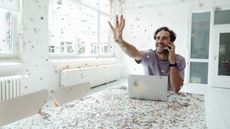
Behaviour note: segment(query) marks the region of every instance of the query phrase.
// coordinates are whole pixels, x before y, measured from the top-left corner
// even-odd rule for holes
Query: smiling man
[[[177,93],[181,88],[183,86],[184,74],[185,65],[186,65],[184,57],[180,55],[175,53],[175,46],[174,42],[176,38],[176,34],[173,31],[166,27],[161,27],[155,31],[155,32],[153,36],[156,42],[155,43],[156,50],[150,49],[145,51],[141,51],[123,39],[122,34],[123,30],[125,26],[125,20],[121,14],[120,18],[119,19],[117,15],[116,17],[116,22],[115,27],[109,22],[110,27],[113,31],[114,37],[115,42],[119,45],[126,54],[135,60],[138,64],[142,64],[144,67],[144,71],[145,75],[167,76],[168,76],[169,80],[169,85],[168,90],[172,90]]]

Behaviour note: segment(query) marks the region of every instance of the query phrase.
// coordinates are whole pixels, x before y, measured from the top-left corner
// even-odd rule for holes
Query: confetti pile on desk
[[[112,88],[101,91],[87,96],[82,99],[73,101],[62,106],[54,108],[50,108],[44,109],[41,115],[36,115],[4,127],[7,128],[36,128],[69,129],[75,128],[88,129],[135,129],[170,128],[170,129],[174,128],[178,129],[179,128],[204,129],[208,127],[206,127],[205,116],[204,97],[203,95],[184,93],[176,94],[170,93],[169,98],[167,102],[152,101],[146,100],[130,99],[128,96],[128,91],[126,87],[122,87],[118,88]]]

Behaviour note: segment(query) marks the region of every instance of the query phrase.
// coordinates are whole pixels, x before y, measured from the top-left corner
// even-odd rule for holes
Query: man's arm
[[[144,56],[144,53],[136,49],[136,47],[134,47],[134,46],[130,44],[125,41],[121,41],[123,42],[118,42],[118,43],[120,47],[123,51],[124,52],[130,57],[136,60],[142,60]]]
[[[132,58],[136,60],[142,60],[144,56],[144,53],[136,49],[136,47],[135,47],[129,43],[124,40],[123,41],[122,33],[125,26],[125,19],[124,19],[122,14],[119,21],[117,14],[116,16],[116,24],[115,29],[110,22],[110,21],[108,22],[112,30],[114,35],[114,39],[115,41],[126,54]]]
[[[178,93],[181,88],[182,84],[183,86],[183,81],[179,74],[179,72],[177,68],[175,67],[170,67],[170,80],[171,86],[174,92]]]
[[[176,66],[174,66],[172,67],[171,65],[169,73],[170,75],[170,83],[172,88],[174,92],[178,93],[181,88],[181,87],[183,84],[183,79],[180,77],[179,72],[179,71]],[[176,64],[176,60],[175,47],[174,43],[170,43],[169,46],[171,48],[170,50],[167,46],[166,48],[169,52],[169,56],[168,59],[170,64]]]

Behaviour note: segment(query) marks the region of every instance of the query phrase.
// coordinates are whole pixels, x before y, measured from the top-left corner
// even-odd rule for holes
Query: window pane
[[[230,33],[221,33],[220,35],[220,39],[219,54],[219,62],[218,71],[218,75],[228,75],[229,77],[230,73]]]
[[[82,6],[81,7],[81,20],[79,26],[78,24],[80,32],[79,36],[80,46],[84,46],[85,48],[85,53],[78,53],[81,55],[86,55],[88,56],[92,54],[91,49],[94,49],[91,46],[95,44],[97,44],[97,32],[98,20],[97,12],[89,8]],[[82,45],[83,44],[85,45]]]
[[[196,83],[207,84],[208,70],[208,63],[198,62],[191,62],[190,65],[190,83]]]
[[[215,11],[214,24],[230,24],[230,10],[222,10],[220,11]]]
[[[79,20],[81,16],[80,10],[80,6],[75,3],[68,0],[67,0],[60,4],[54,0],[53,0],[50,9],[51,9],[50,12],[49,18],[50,36],[50,44],[49,42],[50,53],[61,54],[71,54],[75,53],[76,55],[77,51],[74,49],[76,48],[79,35],[79,27],[77,26],[80,22],[80,20]],[[74,8],[75,10],[73,11],[72,9]]]
[[[210,24],[210,13],[208,12],[204,13],[193,13],[192,16],[192,27],[191,44],[191,58],[197,58],[204,59],[208,59],[209,55],[209,42]]]
[[[54,0],[52,4],[51,9],[50,18],[51,16],[50,25],[50,33],[51,31],[49,49],[50,47],[50,53],[59,54],[71,54],[88,56],[92,56],[91,49],[91,44],[96,44],[97,42],[97,28],[98,24],[97,23],[98,19],[97,15],[97,11],[91,9],[87,7],[79,5],[80,4],[70,0],[67,0],[60,4]]]
[[[55,55],[55,54],[79,56],[88,56],[107,55],[113,51],[111,51],[112,47],[109,44],[109,39],[111,34],[110,29],[108,25],[108,21],[111,14],[106,14],[100,11],[97,6],[99,0],[82,0],[82,3],[71,0],[66,0],[61,2],[61,3],[55,0],[52,0],[50,7],[49,18],[50,35],[49,52]],[[111,0],[107,0],[110,1],[104,3],[106,10],[111,10],[106,7],[111,8],[108,4]],[[92,8],[88,6],[94,6]]]
[[[13,13],[10,11],[3,9],[0,8],[0,26],[1,24],[0,33],[0,53],[11,53],[13,52],[12,41],[12,35],[13,31],[12,33],[13,23]]]
[[[110,37],[110,33],[111,35],[110,31],[111,31],[108,25],[105,24],[108,24],[109,19],[110,20],[108,16],[104,15],[100,15],[100,30],[99,43],[100,55],[104,55],[111,54],[112,52],[112,46],[109,41]]]

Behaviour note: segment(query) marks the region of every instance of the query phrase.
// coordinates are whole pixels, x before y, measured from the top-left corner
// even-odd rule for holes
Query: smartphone
[[[172,45],[174,43],[171,42],[168,44]],[[172,48],[170,46],[166,46],[170,49]]]
[[[167,48],[171,49],[171,47],[170,46],[166,46],[168,47],[163,49],[167,50]]]
[[[166,46],[170,49],[172,48],[170,46]]]

